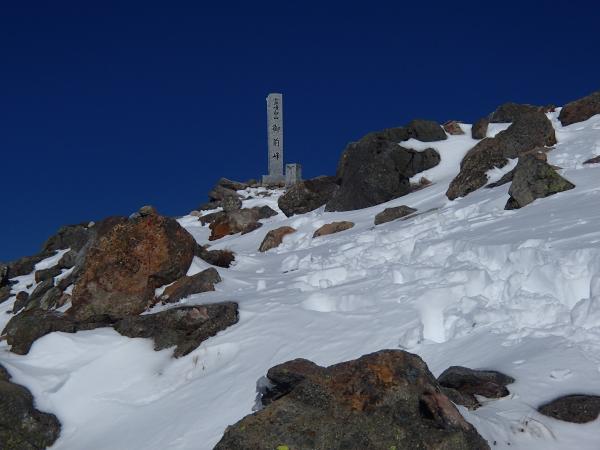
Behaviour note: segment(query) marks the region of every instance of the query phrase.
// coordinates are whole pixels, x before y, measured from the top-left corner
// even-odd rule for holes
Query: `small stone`
[[[336,233],[347,230],[353,227],[355,223],[348,221],[340,221],[338,222],[333,222],[322,226],[315,231],[313,235],[313,238]]]
[[[400,205],[402,206],[387,208],[381,212],[376,215],[374,220],[374,224],[377,225],[385,223],[404,217],[413,213],[418,210],[404,205]]]
[[[541,414],[563,421],[575,423],[587,423],[596,420],[600,413],[600,396],[578,394],[561,397],[539,407],[538,410]]]
[[[259,248],[259,252],[265,252],[271,249],[279,246],[282,242],[284,237],[289,234],[293,233],[297,230],[288,226],[283,226],[269,231],[266,235]]]
[[[460,122],[459,122],[455,120],[452,120],[445,123],[444,123],[443,127],[446,132],[451,135],[462,135],[466,133],[461,129]]]
[[[157,211],[153,206],[149,205],[145,205],[140,208],[138,212],[141,218],[142,217],[153,216],[158,215]]]

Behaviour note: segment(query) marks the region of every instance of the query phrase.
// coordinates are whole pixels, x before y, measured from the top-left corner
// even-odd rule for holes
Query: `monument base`
[[[284,176],[282,175],[263,175],[262,180],[262,185],[265,186],[284,186],[286,181]]]

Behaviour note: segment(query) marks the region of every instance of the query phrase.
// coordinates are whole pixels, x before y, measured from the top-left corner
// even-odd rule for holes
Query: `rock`
[[[316,209],[326,204],[333,196],[339,187],[334,177],[321,176],[316,178],[302,181],[291,186],[278,200],[278,206],[284,214],[288,217],[298,214],[303,214]]]
[[[224,249],[220,250],[209,250],[204,246],[196,245],[195,255],[202,259],[208,263],[216,266],[225,268],[229,268],[235,260],[235,255],[232,251]]]
[[[83,249],[94,232],[89,228],[87,223],[83,224],[68,225],[61,227],[56,234],[50,237],[44,244],[42,250],[44,252],[50,252],[69,248],[74,251],[78,252]]]
[[[116,320],[105,315],[90,317],[82,321],[78,321],[61,313],[54,311],[46,311],[39,309],[32,309],[13,316],[2,331],[2,335],[6,335],[7,344],[11,346],[10,351],[14,353],[23,355],[28,353],[32,345],[37,339],[55,331],[74,333],[78,331],[91,330],[96,328],[109,326],[113,324]]]
[[[145,205],[140,208],[138,212],[141,217],[153,216],[157,216],[158,214],[156,208],[150,205]]]
[[[413,213],[418,210],[404,205],[400,205],[402,206],[387,208],[381,212],[376,215],[374,220],[374,224],[377,225],[389,222],[408,215]]]
[[[80,262],[78,253],[72,250],[70,250],[63,255],[58,263],[58,266],[62,269],[69,269],[73,267],[79,263]]]
[[[453,120],[452,120],[445,123],[444,122],[443,128],[445,132],[451,135],[461,135],[465,134],[461,127],[460,126],[460,122]]]
[[[36,450],[48,448],[56,441],[60,434],[61,426],[57,418],[52,414],[42,412],[34,408],[34,400],[31,394],[25,387],[12,383],[6,370],[0,365],[0,447],[4,450]]]
[[[222,200],[221,204],[223,211],[228,212],[241,209],[242,205],[242,201],[239,197],[235,196],[227,196]]]
[[[215,213],[210,213],[199,217],[199,221],[204,225],[210,224],[216,220],[218,218],[223,215],[223,212],[213,212]]]
[[[185,276],[179,279],[172,284],[166,287],[159,299],[164,303],[173,303],[191,295],[215,290],[214,285],[222,281],[216,269],[210,268],[191,276]]]
[[[62,273],[62,269],[59,264],[54,266],[46,269],[42,269],[35,272],[34,277],[36,284],[49,279],[52,279]]]
[[[22,309],[27,305],[30,296],[28,292],[23,291],[21,291],[17,293],[13,306],[12,313],[16,313]]]
[[[486,138],[489,122],[489,118],[481,118],[474,123],[471,129],[471,134],[472,138],[480,140]]]
[[[209,240],[214,240],[219,239],[225,236],[240,233],[245,234],[258,228],[263,225],[257,221],[277,214],[278,213],[266,205],[261,207],[247,208],[225,212],[225,211],[217,213],[214,219],[210,225],[211,233]]]
[[[247,189],[251,183],[253,181],[256,183],[255,180],[248,180],[250,181],[245,183],[244,183],[231,180],[223,177],[218,180],[217,185],[224,187],[224,188],[236,191],[241,190]]]
[[[582,163],[584,164],[596,164],[600,163],[600,155],[595,157],[594,157],[587,160]]]
[[[487,188],[493,188],[512,182],[514,174],[514,169],[513,169],[503,175],[498,181],[491,183],[485,186]]]
[[[289,234],[296,232],[296,229],[288,226],[283,226],[269,231],[266,235],[259,248],[259,252],[265,252],[271,249],[279,246],[282,242],[284,237]]]
[[[55,254],[55,251],[44,251],[37,255],[23,257],[19,259],[8,264],[8,277],[12,278],[29,274],[34,271],[35,265],[41,261]]]
[[[438,123],[434,121],[417,119],[410,122],[406,127],[408,130],[409,137],[424,142],[430,142],[446,140],[447,136],[443,128]]]
[[[159,313],[128,317],[118,322],[115,326],[115,330],[128,337],[134,337],[153,338],[156,351],[175,346],[174,356],[178,357],[186,355],[198,347],[202,342],[228,327],[238,322],[238,305],[233,302],[220,303],[173,308]]]
[[[348,221],[340,221],[338,222],[333,222],[322,226],[315,231],[313,235],[313,238],[336,233],[347,230],[353,227],[355,223]]]
[[[325,368],[304,360],[296,360],[284,363],[269,370],[268,376],[275,394],[267,394],[264,409],[247,416],[228,428],[214,450],[270,450],[278,448],[287,448],[295,450],[322,449],[332,450],[419,449],[446,449],[461,450],[490,449],[485,441],[469,423],[465,421],[456,408],[440,390],[439,386],[425,364],[418,356],[398,350],[385,350]]]
[[[461,163],[461,169],[459,173],[452,181],[446,194],[450,200],[465,196],[488,183],[487,171],[495,167],[501,168],[507,164],[509,159],[515,158],[539,147],[555,145],[556,141],[554,130],[551,123],[543,113],[536,112],[522,115],[507,129],[499,133],[493,138],[486,138],[481,141],[466,154]]]
[[[546,162],[545,153],[531,153],[520,157],[516,167],[515,166],[512,182],[509,191],[510,197],[504,209],[518,209],[534,201],[535,199],[547,197],[556,193],[572,189],[576,186],[571,183],[562,177]]]
[[[11,286],[9,285],[4,286],[0,287],[0,303],[1,303],[7,300],[11,297]]]
[[[385,131],[380,133],[371,133],[355,143],[350,143],[343,153],[338,164],[337,177],[340,186],[326,205],[326,211],[345,211],[365,208],[379,204],[407,194],[411,191],[409,178],[417,173],[435,166],[440,162],[440,156],[435,150],[429,149],[419,152],[401,147],[396,142],[389,140]],[[439,127],[440,131],[446,136],[444,131]]]
[[[563,421],[575,423],[587,423],[596,420],[600,413],[600,396],[579,394],[574,394],[561,397],[539,407],[538,410],[541,414]]]
[[[519,104],[511,102],[507,102],[499,107],[492,113],[490,114],[489,121],[492,123],[503,123],[514,122],[524,116],[533,113],[545,113],[549,107],[543,107],[526,104]]]
[[[155,302],[154,293],[155,289],[178,279],[185,275],[193,258],[196,243],[191,235],[174,219],[161,216],[146,216],[113,226],[110,232],[96,243],[88,252],[84,269],[73,291],[72,304],[69,313],[80,320],[94,315],[105,314],[117,317],[141,313]]]
[[[565,126],[575,123],[584,121],[597,114],[600,114],[600,91],[597,91],[587,96],[569,103],[563,107],[559,115],[559,119],[564,127]]]
[[[452,366],[445,370],[438,378],[438,383],[450,391],[444,391],[453,402],[466,406],[471,409],[475,409],[480,405],[474,395],[478,395],[489,398],[501,398],[510,394],[506,386],[516,381],[511,377],[496,371],[486,370],[477,370],[459,366]]]
[[[42,298],[48,291],[54,287],[54,280],[50,278],[39,283],[30,295],[26,299],[25,296],[20,296],[25,300],[21,301],[18,298],[15,302],[13,306],[13,313],[15,314],[22,309],[27,307],[31,304],[32,306],[27,309],[31,309],[40,304]]]
[[[0,264],[0,287],[2,287],[8,284],[8,278],[9,280],[8,273],[8,265],[1,263]]]
[[[196,209],[200,211],[212,210],[221,207],[221,201],[209,201],[198,206]]]

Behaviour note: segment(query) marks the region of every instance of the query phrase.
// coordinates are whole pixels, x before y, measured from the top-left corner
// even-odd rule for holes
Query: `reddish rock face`
[[[575,123],[587,120],[594,115],[600,114],[600,90],[585,97],[569,103],[563,107],[560,113],[559,118],[563,126],[566,126]]]
[[[283,226],[268,232],[265,237],[259,248],[259,252],[265,252],[271,249],[279,246],[282,242],[284,237],[289,234],[293,233],[297,230],[288,226]]]
[[[313,237],[314,238],[322,236],[336,233],[347,230],[353,227],[355,223],[348,221],[341,221],[337,222],[333,222],[322,226],[314,232]]]
[[[158,287],[172,282],[185,275],[192,260],[196,244],[192,236],[173,219],[156,215],[151,215],[133,220],[117,225],[89,251],[83,273],[73,291],[72,308],[68,311],[80,320],[96,314],[108,314],[114,317],[121,317],[142,312],[154,302],[154,290]]]

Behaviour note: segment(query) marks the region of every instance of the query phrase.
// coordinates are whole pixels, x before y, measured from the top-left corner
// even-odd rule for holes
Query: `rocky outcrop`
[[[177,280],[186,274],[194,255],[196,244],[192,236],[173,219],[156,215],[137,218],[115,226],[88,252],[84,270],[73,291],[71,314],[78,319],[103,314],[119,317],[140,313],[154,303],[154,289]]]
[[[510,197],[504,209],[518,209],[530,203],[539,198],[544,198],[562,191],[573,189],[575,186],[567,180],[560,176],[546,161],[546,156],[544,152],[533,152],[520,157],[516,167],[515,167],[509,192]]]
[[[438,383],[445,389],[444,391],[453,402],[466,406],[471,409],[475,409],[480,406],[475,396],[478,395],[489,398],[500,398],[509,395],[509,391],[506,386],[515,382],[514,378],[497,371],[485,370],[477,370],[459,366],[452,366],[445,370],[438,378]]]
[[[584,121],[597,114],[600,114],[600,91],[597,91],[587,96],[569,103],[562,108],[558,118],[564,127],[565,126],[575,123]]]
[[[575,394],[561,397],[539,407],[538,410],[541,414],[563,421],[575,423],[587,423],[596,420],[600,413],[600,396],[580,394]]]
[[[233,302],[220,303],[173,308],[159,313],[128,317],[116,323],[114,329],[124,336],[132,337],[153,338],[155,351],[175,346],[174,356],[178,357],[186,355],[198,347],[202,342],[228,327],[238,322],[238,304]]]
[[[490,123],[503,123],[514,122],[522,117],[532,113],[545,113],[555,108],[551,105],[545,106],[538,106],[527,104],[520,104],[511,102],[507,102],[497,108],[494,112],[490,114],[489,119]]]
[[[460,450],[489,449],[487,444],[441,391],[439,386],[423,361],[418,356],[399,350],[385,350],[325,368],[306,360],[293,360],[270,369],[267,376],[272,386],[263,397],[265,408],[248,416],[226,429],[224,436],[214,450],[268,450],[286,448],[297,450],[320,449],[336,450],[403,449],[447,449]]]
[[[255,230],[263,225],[257,221],[277,215],[277,212],[266,205],[261,207],[247,208],[227,212],[225,211],[216,213],[212,222],[209,226],[211,233],[209,240],[216,240],[228,235],[240,233],[245,234]]]
[[[489,118],[481,118],[474,123],[471,129],[471,135],[473,139],[480,140],[486,138],[489,124]]]
[[[4,450],[40,450],[51,446],[58,439],[61,429],[60,423],[54,414],[45,413],[35,409],[32,395],[25,387],[12,383],[8,372],[0,364],[0,448]]]
[[[35,340],[55,331],[69,333],[111,326],[124,336],[150,338],[154,339],[156,351],[176,345],[175,357],[182,356],[193,350],[205,340],[238,321],[238,308],[236,303],[227,302],[204,305],[186,306],[168,309],[159,313],[125,317],[120,319],[106,315],[94,316],[81,320],[56,311],[33,310],[24,312],[13,317],[2,332],[5,337],[12,353],[27,354]]]
[[[210,268],[191,276],[184,276],[165,288],[163,293],[160,297],[160,301],[164,303],[173,303],[191,295],[215,290],[214,285],[222,281],[222,280],[217,271],[213,268]]]
[[[555,145],[556,141],[554,130],[551,123],[543,113],[536,112],[520,115],[508,129],[501,132],[493,138],[487,138],[481,141],[466,154],[461,163],[461,169],[458,175],[452,181],[446,194],[450,200],[465,196],[488,183],[487,171],[495,167],[502,168],[508,163],[508,159],[516,158],[538,147]]]
[[[245,189],[249,187],[249,183],[243,183],[227,179],[228,178],[220,178],[212,190],[208,193],[209,201],[206,203],[199,206],[196,210],[208,210],[217,208],[223,206],[223,201],[227,198],[240,198],[236,191]]]
[[[430,142],[446,140],[447,136],[442,127],[437,122],[428,120],[417,119],[410,122],[406,127],[408,134],[408,138],[412,138],[424,142]]]
[[[461,135],[465,134],[460,125],[460,122],[453,120],[444,123],[443,128],[445,132],[451,135]]]
[[[265,252],[271,249],[279,246],[282,242],[284,237],[289,234],[293,233],[297,230],[292,227],[287,226],[284,226],[271,230],[267,233],[260,246],[259,249],[260,252]]]
[[[339,222],[334,222],[326,224],[317,229],[313,235],[313,239],[321,236],[328,235],[336,233],[347,230],[353,227],[355,223],[348,221],[337,221]]]
[[[339,187],[334,177],[321,176],[316,178],[302,181],[290,187],[278,200],[278,206],[284,214],[288,217],[298,214],[303,214],[314,210],[326,204],[333,196]]]
[[[427,149],[421,152],[401,147],[396,139],[405,132],[403,127],[398,133],[391,129],[369,134],[357,142],[349,144],[343,153],[338,164],[337,177],[340,186],[326,206],[326,211],[345,211],[365,208],[379,204],[407,194],[411,191],[409,178],[417,173],[435,166],[440,162],[440,156],[434,149]],[[437,125],[442,134],[446,136],[445,132]]]
[[[377,225],[385,223],[404,217],[413,213],[418,210],[404,205],[400,205],[402,206],[387,208],[381,212],[376,215],[374,220],[374,224]]]

